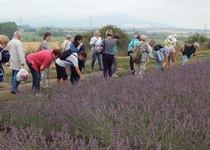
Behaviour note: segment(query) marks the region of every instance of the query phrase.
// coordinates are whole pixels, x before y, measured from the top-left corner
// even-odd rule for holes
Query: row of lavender
[[[35,97],[28,91],[23,95],[14,100],[1,104],[1,119],[0,117],[2,132],[0,134],[0,148],[6,148],[16,147],[24,149],[92,149],[190,149],[210,149],[210,66],[210,61],[202,62],[175,68],[161,72],[151,72],[141,79],[137,79],[132,76],[128,76],[117,79],[115,78],[106,79],[99,77],[93,77],[83,82],[76,85],[60,86],[54,86],[48,94],[44,95],[40,98]],[[7,127],[8,131],[3,131]]]

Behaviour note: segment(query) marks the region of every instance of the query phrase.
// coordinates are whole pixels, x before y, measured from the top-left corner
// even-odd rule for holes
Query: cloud
[[[180,0],[173,1],[161,0],[149,0],[145,1],[141,0],[134,0],[130,1],[126,0],[108,0],[104,1],[100,0],[81,0],[77,1],[61,0],[29,0],[20,0],[16,1],[12,0],[9,0],[1,2],[1,6],[0,13],[5,15],[0,17],[7,19],[17,19],[21,17],[26,23],[28,18],[34,18],[42,20],[43,19],[47,20],[53,18],[56,20],[49,20],[50,22],[55,21],[59,21],[59,19],[68,20],[75,20],[90,17],[105,16],[105,15],[118,13],[133,16],[137,18],[175,26],[197,28],[203,28],[205,23],[207,23],[207,27],[210,26],[210,20],[208,20],[208,16],[210,16],[209,6],[210,2],[209,0],[199,0],[201,1],[194,0],[184,0],[186,1]]]

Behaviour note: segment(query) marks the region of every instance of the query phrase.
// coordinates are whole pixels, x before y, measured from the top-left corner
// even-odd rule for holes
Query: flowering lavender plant
[[[16,146],[21,149],[104,149],[194,149],[210,149],[210,80],[209,82],[210,74],[209,61],[206,61],[186,66],[177,67],[161,72],[150,72],[140,80],[131,76],[125,76],[121,78],[112,78],[106,79],[94,76],[83,82],[73,85],[60,86],[56,85],[45,95],[38,98],[28,91],[23,95],[18,96],[13,100],[5,103],[1,105],[1,119],[0,117],[2,131],[0,134],[0,147],[11,147]],[[11,130],[3,130],[7,128]]]

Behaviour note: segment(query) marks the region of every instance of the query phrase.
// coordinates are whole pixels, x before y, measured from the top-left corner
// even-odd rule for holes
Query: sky
[[[0,14],[0,22],[10,21],[14,21],[18,24],[28,24],[27,19],[46,20],[53,21],[57,22],[59,19],[64,20],[75,20],[94,17],[98,17],[113,14],[124,14],[144,20],[146,20],[182,28],[201,29],[210,29],[210,0],[143,0],[80,0],[6,0],[1,2]]]

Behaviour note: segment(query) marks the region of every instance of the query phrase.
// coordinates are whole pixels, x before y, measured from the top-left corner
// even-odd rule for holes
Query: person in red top
[[[32,75],[33,79],[32,85],[32,89],[35,90],[36,95],[39,96],[40,90],[40,85],[41,71],[44,71],[44,69],[49,67],[51,64],[52,60],[54,60],[60,57],[61,55],[61,51],[58,49],[54,49],[53,51],[49,50],[44,50],[37,52],[29,54],[26,58],[28,66]]]

